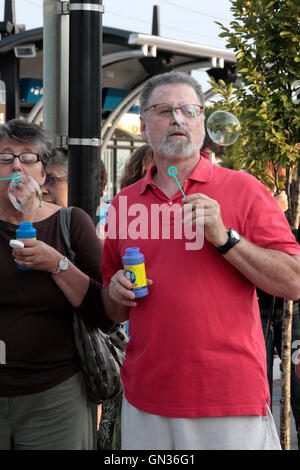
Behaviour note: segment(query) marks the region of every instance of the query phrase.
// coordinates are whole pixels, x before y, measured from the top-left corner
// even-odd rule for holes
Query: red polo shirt
[[[148,296],[138,300],[138,306],[131,309],[129,325],[130,337],[126,360],[121,371],[127,400],[134,406],[149,413],[174,417],[193,417],[247,415],[251,414],[266,415],[266,402],[270,402],[266,372],[265,348],[256,294],[255,286],[227,261],[206,239],[202,248],[186,250],[187,239],[173,235],[174,217],[170,212],[170,225],[161,216],[159,228],[157,232],[157,207],[163,204],[165,211],[176,203],[181,204],[182,195],[179,190],[170,200],[154,183],[151,176],[156,167],[152,167],[144,178],[119,193],[112,202],[111,216],[117,214],[115,239],[113,229],[105,242],[101,269],[105,287],[117,270],[122,269],[122,257],[127,247],[138,246],[144,255],[147,277],[153,280]],[[233,228],[250,241],[260,246],[300,256],[299,246],[291,232],[286,219],[275,200],[257,179],[246,173],[230,170],[213,165],[208,157],[202,153],[199,163],[184,184],[183,190],[186,195],[200,192],[219,202],[224,224],[229,228]],[[166,237],[168,225],[170,229],[170,240]]]

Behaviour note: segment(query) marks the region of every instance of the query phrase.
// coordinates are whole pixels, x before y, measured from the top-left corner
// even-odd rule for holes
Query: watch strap
[[[55,271],[50,274],[57,274],[61,272],[62,271],[64,271],[64,269],[62,269],[61,264],[63,261],[67,260],[67,257],[62,258],[59,262],[58,265],[58,266],[56,270],[57,271]]]
[[[233,229],[229,229],[228,232],[227,231],[229,237],[227,242],[222,246],[218,247],[216,247],[219,252],[223,254],[225,254],[240,241],[240,239],[239,235],[235,232],[238,236],[239,237],[234,237],[233,234]]]

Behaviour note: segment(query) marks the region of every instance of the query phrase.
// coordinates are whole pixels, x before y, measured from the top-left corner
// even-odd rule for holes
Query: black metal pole
[[[6,90],[6,121],[11,119],[18,118],[20,113],[20,96],[19,91],[20,83],[19,60],[15,56],[14,51],[10,51],[6,53],[1,55],[0,62],[0,78],[5,82]]]
[[[1,55],[0,62],[0,68],[1,80],[5,81],[6,91],[6,121],[18,117],[19,117],[20,106],[19,104],[20,100],[19,91],[20,82],[19,59],[15,57],[14,51],[10,51]],[[15,0],[5,0],[4,7],[4,21],[0,23],[0,27],[1,39],[15,33],[19,32],[19,29],[16,25]]]
[[[81,2],[71,0],[69,5],[70,11],[70,50],[69,73],[69,198],[69,205],[80,207],[88,213],[96,224],[96,212],[100,198],[100,163],[101,111],[101,67],[102,45],[102,15],[103,11],[102,0],[81,0]]]
[[[155,5],[153,7],[152,26],[152,35],[155,35],[160,36],[160,13],[159,6]]]
[[[4,11],[4,21],[9,21],[14,25],[16,25],[15,3],[15,0],[5,0]]]

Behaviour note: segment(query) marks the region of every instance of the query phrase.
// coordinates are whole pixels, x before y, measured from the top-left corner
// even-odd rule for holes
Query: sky
[[[152,15],[153,5],[158,5],[160,12],[161,36],[179,40],[187,41],[209,46],[220,47],[225,47],[225,40],[217,37],[220,31],[219,26],[215,25],[215,20],[227,26],[232,17],[230,10],[231,2],[228,0],[211,0],[209,1],[199,0],[105,0],[103,2],[105,10],[103,17],[103,25],[149,34],[151,34]],[[43,0],[15,0],[16,10],[16,19],[18,24],[26,24],[26,30],[42,26],[43,22]],[[4,9],[4,0],[0,0],[0,18],[3,19]]]
[[[160,35],[163,37],[196,43],[202,45],[226,49],[226,39],[217,37],[221,30],[214,22],[218,21],[227,27],[233,18],[230,10],[231,4],[230,0],[150,0],[103,0],[105,11],[103,15],[103,25],[147,34],[151,34],[153,6],[158,4],[160,17]],[[43,0],[15,0],[17,24],[25,24],[27,30],[43,26]],[[210,87],[206,84],[207,76],[204,72],[195,75],[202,85],[204,91]],[[4,0],[0,0],[0,22],[3,18],[4,12]]]

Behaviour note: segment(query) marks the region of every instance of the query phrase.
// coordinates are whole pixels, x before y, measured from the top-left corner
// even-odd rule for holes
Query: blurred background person
[[[102,243],[104,243],[105,233],[104,231],[105,223],[106,216],[109,205],[109,203],[104,201],[103,198],[104,192],[107,182],[107,172],[104,163],[102,159],[100,159],[100,198],[99,213],[97,210],[97,215],[99,215],[99,222],[97,226],[97,230],[98,236],[99,236]]]
[[[68,153],[66,150],[54,149],[52,155],[51,160],[47,168],[46,173],[46,177],[45,182],[42,189],[43,195],[43,200],[64,207],[68,207]]]
[[[130,157],[127,161],[124,168],[122,175],[120,179],[120,186],[121,190],[143,178],[147,172],[154,162],[152,149],[149,144],[145,144],[133,151]]]

